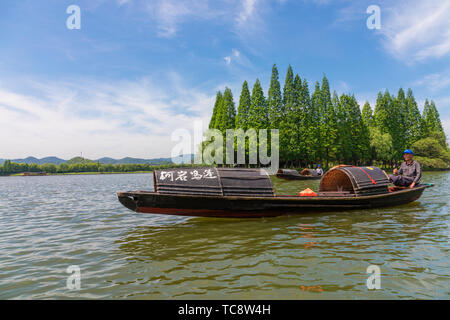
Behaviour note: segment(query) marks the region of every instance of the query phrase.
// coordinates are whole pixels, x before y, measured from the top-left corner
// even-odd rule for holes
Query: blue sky
[[[277,63],[283,83],[287,66],[291,64],[295,72],[309,81],[311,87],[326,74],[333,90],[343,93],[354,93],[361,105],[368,99],[373,108],[377,91],[386,89],[395,94],[399,87],[412,88],[421,109],[426,98],[433,99],[437,104],[446,132],[450,134],[450,1],[432,0],[428,1],[266,0],[189,0],[69,0],[25,1],[3,0],[0,5],[0,36],[2,45],[0,53],[0,158],[14,158],[32,155],[39,157],[54,155],[67,159],[80,154],[89,158],[130,156],[149,158],[169,155],[176,142],[171,141],[171,133],[176,129],[193,130],[193,121],[208,123],[216,90],[231,87],[237,103],[242,82],[247,79],[251,86],[258,77],[267,93],[272,64]],[[81,8],[81,30],[70,30],[66,27],[67,7],[74,4]],[[366,8],[374,3],[381,9],[381,30],[368,29]]]

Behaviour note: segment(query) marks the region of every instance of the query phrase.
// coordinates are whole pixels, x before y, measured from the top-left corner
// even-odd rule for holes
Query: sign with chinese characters
[[[172,168],[165,170],[159,170],[155,171],[155,185],[157,191],[167,193],[184,193],[188,194],[196,192],[200,194],[213,194],[222,195],[219,175],[216,168]]]
[[[186,182],[194,180],[211,179],[218,179],[217,173],[214,168],[207,168],[205,169],[184,169],[163,171],[159,171],[159,178],[158,176],[159,181],[173,182],[174,181]]]

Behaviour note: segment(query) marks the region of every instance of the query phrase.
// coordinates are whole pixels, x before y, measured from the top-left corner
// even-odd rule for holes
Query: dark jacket
[[[405,162],[402,163],[399,170],[398,171],[399,174],[405,177],[411,178],[416,184],[420,181],[422,175],[422,171],[421,167],[419,163],[413,160],[409,165]]]

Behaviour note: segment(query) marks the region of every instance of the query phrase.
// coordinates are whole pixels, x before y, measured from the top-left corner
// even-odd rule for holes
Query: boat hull
[[[118,192],[118,199],[126,207],[133,211],[142,213],[210,217],[236,217],[245,218],[268,217],[295,214],[302,214],[320,211],[341,211],[355,209],[363,209],[394,206],[405,204],[417,200],[428,186],[422,185],[412,189],[408,189],[382,194],[366,196],[323,196],[311,197],[289,196],[261,197],[203,196],[162,194],[155,192],[138,191],[134,192]]]
[[[279,178],[289,180],[320,180],[322,176],[319,175],[315,176],[310,176],[298,174],[299,175],[285,174],[277,174],[276,176]]]

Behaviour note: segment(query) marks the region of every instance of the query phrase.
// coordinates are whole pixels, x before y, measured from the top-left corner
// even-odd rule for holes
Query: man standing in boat
[[[422,170],[420,164],[416,161],[413,160],[413,153],[410,149],[406,149],[403,153],[403,155],[405,162],[402,163],[398,171],[396,167],[393,172],[393,175],[389,175],[389,179],[393,184],[397,186],[413,188],[418,183],[420,179],[422,174]]]

